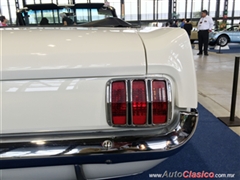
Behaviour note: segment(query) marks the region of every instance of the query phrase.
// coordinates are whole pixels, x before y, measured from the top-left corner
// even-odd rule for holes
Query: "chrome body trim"
[[[133,127],[139,127],[143,128],[167,126],[170,124],[173,118],[173,112],[172,108],[173,108],[172,104],[173,104],[172,100],[173,94],[171,87],[171,83],[169,79],[165,77],[152,76],[148,76],[144,77],[140,76],[141,77],[121,78],[115,78],[108,81],[106,87],[106,110],[107,122],[110,126],[117,127],[125,127],[129,128]],[[126,87],[126,104],[127,110],[126,115],[127,113],[127,119],[126,124],[122,125],[114,125],[112,122],[111,101],[112,83],[116,81],[125,81]],[[167,116],[167,121],[166,123],[158,124],[153,124],[152,119],[153,114],[152,109],[152,104],[153,100],[152,93],[152,82],[155,80],[165,81],[167,90],[168,111]],[[146,123],[142,125],[134,125],[133,123],[133,119],[132,114],[133,116],[132,109],[132,84],[134,80],[141,80],[145,81],[146,91],[147,111],[147,116]]]
[[[26,167],[33,167],[55,165],[83,164],[92,163],[115,163],[148,160],[156,159],[160,157],[168,157],[169,153],[175,153],[191,138],[195,131],[198,120],[198,112],[194,109],[190,112],[179,112],[179,114],[173,129],[168,133],[162,134],[160,126],[153,134],[151,128],[147,131],[141,131],[139,135],[126,136],[124,132],[122,132],[117,135],[114,131],[110,132],[85,132],[85,134],[76,134],[66,138],[60,132],[58,135],[59,140],[53,140],[55,137],[40,135],[35,136],[21,135],[4,135],[0,136],[1,143],[0,144],[0,169],[4,169]],[[120,157],[129,157],[124,160],[124,159]],[[142,153],[146,154],[143,156],[140,154]],[[17,141],[20,137],[21,141]],[[49,161],[44,160],[49,158]]]

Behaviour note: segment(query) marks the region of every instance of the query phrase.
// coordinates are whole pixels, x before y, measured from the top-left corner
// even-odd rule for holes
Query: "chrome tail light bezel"
[[[131,78],[115,78],[108,81],[106,85],[106,110],[107,122],[109,126],[116,127],[125,127],[129,128],[134,127],[152,127],[165,126],[169,125],[171,121],[173,116],[172,103],[173,103],[172,98],[172,88],[171,81],[168,79],[164,77],[133,77]],[[147,112],[146,123],[141,125],[137,125],[133,124],[132,110],[131,106],[132,100],[132,82],[137,80],[140,80],[145,81],[146,91]],[[164,123],[158,124],[154,124],[153,121],[153,112],[152,107],[150,108],[149,106],[153,106],[152,86],[152,83],[154,80],[159,81],[164,81],[166,85],[168,111],[167,109],[167,121]],[[123,81],[125,82],[126,90],[126,123],[122,125],[117,125],[113,124],[112,119],[112,112],[111,108],[112,102],[111,103],[112,96],[111,98],[112,92],[112,83],[118,81]],[[148,111],[151,110],[151,112]]]

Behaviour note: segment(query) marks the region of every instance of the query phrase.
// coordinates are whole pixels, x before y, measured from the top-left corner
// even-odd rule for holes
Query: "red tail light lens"
[[[167,92],[166,85],[165,81],[161,81],[155,80],[152,83],[152,94],[153,100],[152,105],[153,117],[153,123],[156,124],[161,124],[166,122],[167,120],[168,105],[167,100]]]
[[[112,91],[111,95],[112,99],[112,104],[111,108],[112,114],[112,121],[114,125],[121,125],[126,124],[126,88],[125,81],[117,81],[112,83]]]
[[[145,81],[141,80],[134,80],[132,84],[132,110],[133,124],[137,125],[141,125],[146,123],[147,113],[147,109],[146,94],[146,90]]]

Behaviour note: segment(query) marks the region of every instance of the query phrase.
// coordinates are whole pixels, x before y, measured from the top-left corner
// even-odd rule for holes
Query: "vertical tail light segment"
[[[129,80],[117,80],[109,82],[108,87],[109,88],[108,95],[108,106],[109,114],[108,123],[113,126],[152,126],[166,124],[168,120],[169,108],[168,89],[167,80],[149,79],[131,79]]]

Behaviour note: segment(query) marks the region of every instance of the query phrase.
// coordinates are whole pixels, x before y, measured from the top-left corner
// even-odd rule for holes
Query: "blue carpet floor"
[[[198,108],[200,117],[197,129],[193,137],[185,146],[180,152],[170,157],[166,160],[157,166],[141,174],[135,176],[131,176],[122,178],[118,178],[118,180],[133,180],[162,179],[185,179],[183,178],[149,178],[149,174],[159,174],[168,171],[168,173],[177,171],[180,172],[188,171],[199,172],[205,171],[206,172],[213,172],[216,174],[224,174],[226,173],[235,174],[235,178],[220,178],[221,180],[228,179],[235,179],[240,180],[240,137],[231,130],[220,121],[213,115],[202,106],[200,104]]]
[[[227,53],[225,54],[230,53],[240,53],[240,45],[229,45],[229,48],[231,49],[227,50],[221,50],[221,53],[224,53],[222,54]],[[213,52],[219,52],[219,50],[211,49],[208,51]]]

